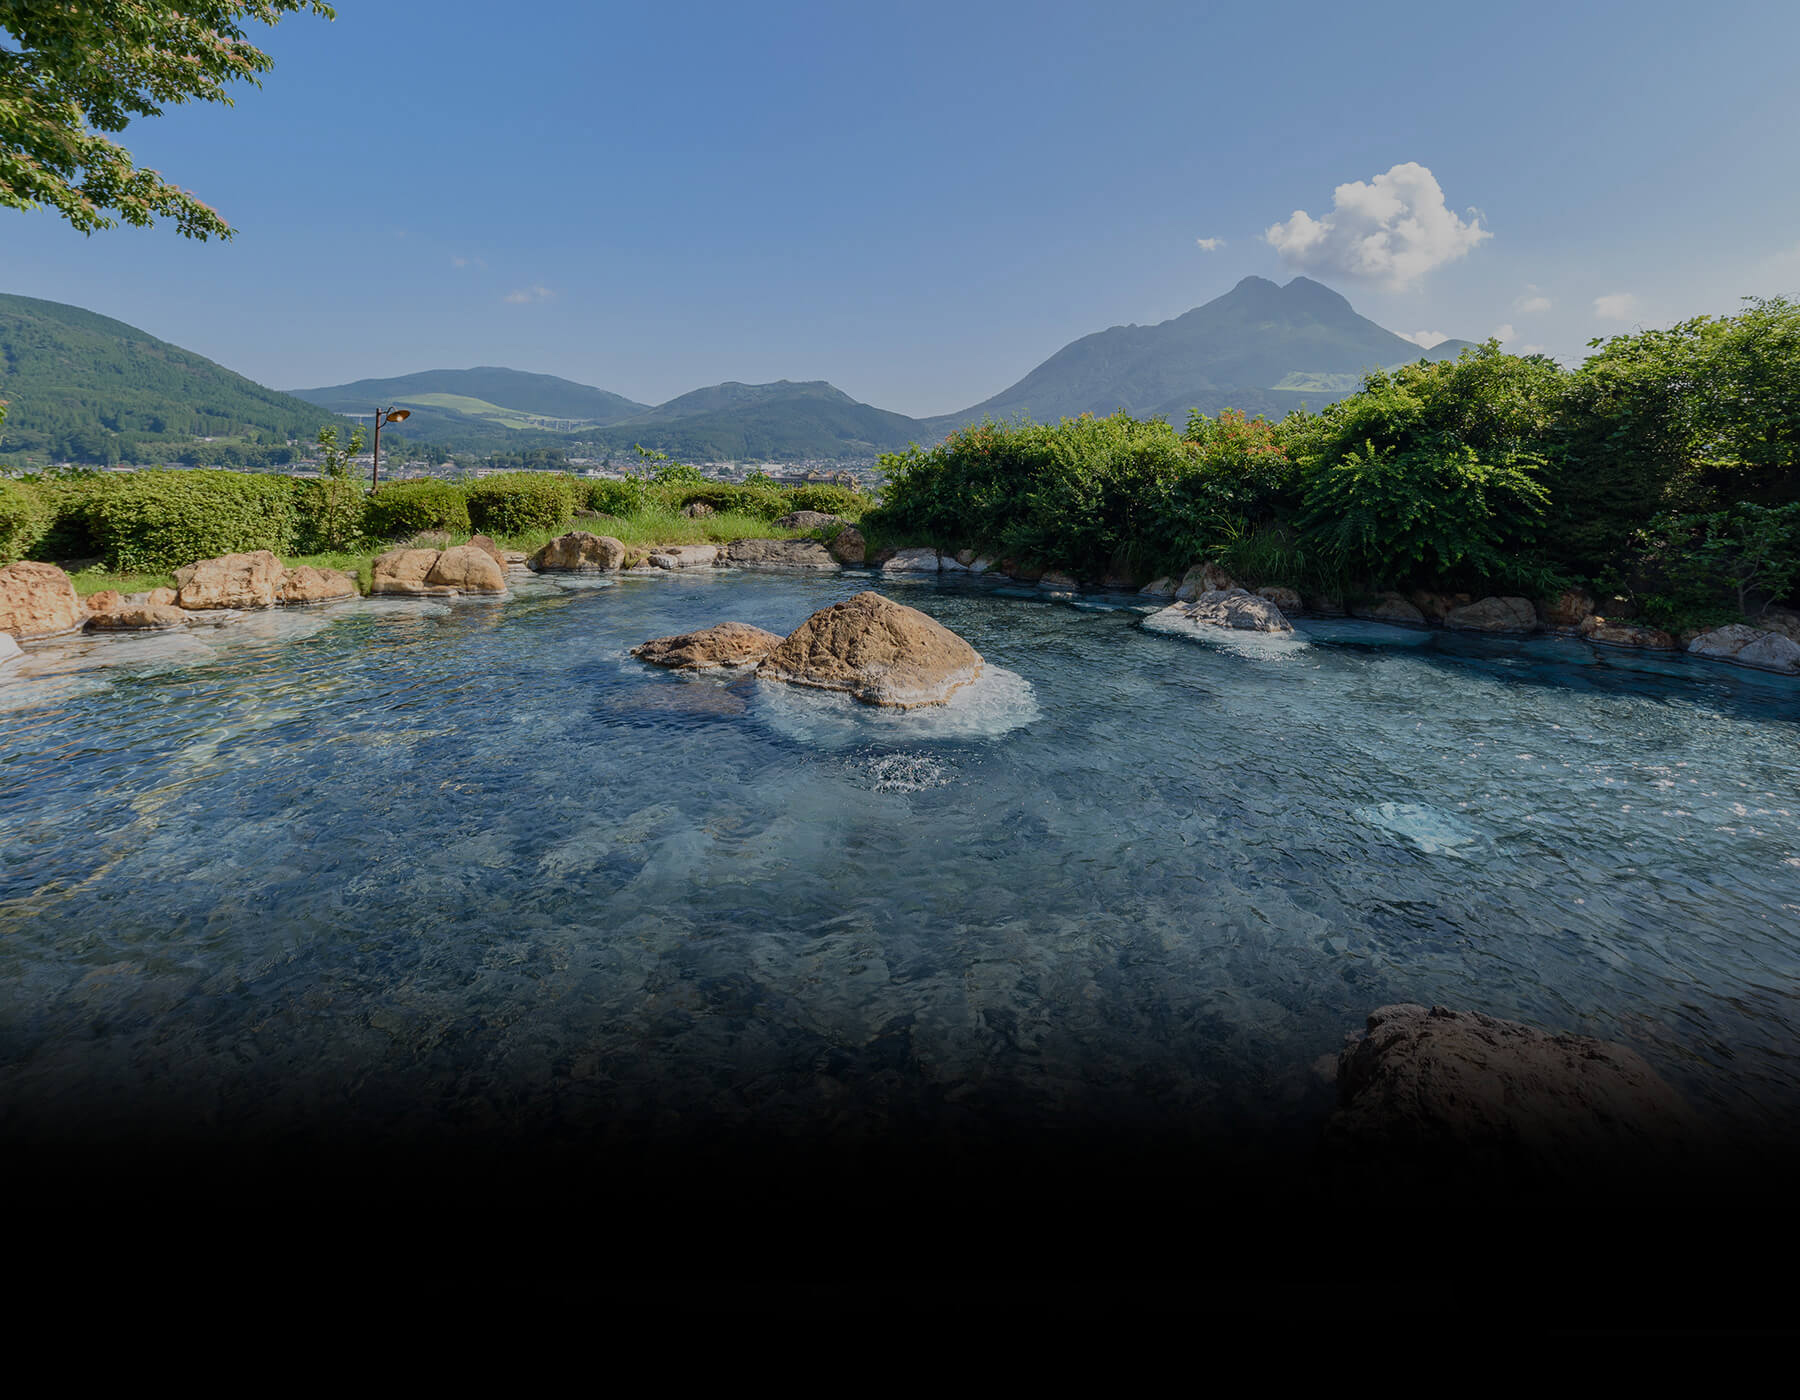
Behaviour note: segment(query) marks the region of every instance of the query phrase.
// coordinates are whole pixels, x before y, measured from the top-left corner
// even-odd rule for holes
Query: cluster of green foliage
[[[31,556],[44,540],[56,518],[56,503],[48,490],[36,482],[0,480],[0,566]]]
[[[520,471],[496,475],[479,480],[466,488],[467,515],[475,528],[496,535],[513,535],[536,529],[551,529],[568,520],[576,506],[577,484],[572,478],[557,473]]]
[[[293,483],[287,478],[222,471],[141,472],[118,479],[85,499],[84,510],[89,531],[114,570],[157,571],[179,567],[196,560],[233,552],[268,550],[281,556],[294,550],[297,520]]]
[[[455,484],[433,480],[391,482],[365,499],[362,530],[370,539],[385,541],[400,539],[425,531],[465,532],[471,529],[469,499],[464,490]]]

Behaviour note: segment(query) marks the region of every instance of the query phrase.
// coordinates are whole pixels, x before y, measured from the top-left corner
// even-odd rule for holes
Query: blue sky
[[[335,24],[298,16],[261,35],[277,66],[232,109],[194,105],[130,127],[123,138],[141,159],[217,206],[240,230],[232,243],[190,244],[168,227],[77,235],[49,213],[0,211],[0,289],[75,303],[126,320],[278,388],[484,363],[554,373],[653,402],[718,380],[828,379],[858,398],[915,415],[947,412],[988,397],[1078,334],[1177,315],[1250,275],[1318,277],[1393,330],[1481,338],[1510,326],[1509,344],[1576,358],[1591,336],[1735,308],[1740,295],[1800,292],[1800,85],[1792,81],[1800,3],[1342,4],[1065,3],[613,4],[342,0]]]

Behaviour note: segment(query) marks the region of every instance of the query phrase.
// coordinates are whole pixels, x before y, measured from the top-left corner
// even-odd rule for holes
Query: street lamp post
[[[410,417],[410,410],[390,407],[375,414],[376,418],[373,449],[371,493],[377,492],[379,485],[379,465],[380,435],[382,427],[387,424],[400,422]]]

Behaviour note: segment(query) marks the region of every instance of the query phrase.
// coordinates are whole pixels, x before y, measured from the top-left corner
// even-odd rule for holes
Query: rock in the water
[[[956,562],[966,568],[971,567],[977,557],[977,552],[973,549],[966,548],[956,552],[954,556]]]
[[[477,546],[471,544],[449,548],[440,553],[428,573],[425,581],[430,585],[453,588],[462,593],[479,594],[507,593],[504,565],[492,555]]]
[[[1410,600],[1430,622],[1443,623],[1450,612],[1473,601],[1469,594],[1461,593],[1450,595],[1422,590],[1418,590],[1412,593]]]
[[[278,601],[284,604],[305,604],[329,602],[359,596],[357,576],[343,570],[303,565],[285,570],[277,593]]]
[[[535,570],[553,572],[601,572],[618,570],[625,563],[626,549],[622,542],[611,536],[598,536],[586,531],[571,531],[548,542],[531,557],[530,566]]]
[[[990,556],[978,555],[968,564],[969,572],[973,575],[982,575],[996,568],[996,563]]]
[[[178,596],[175,589],[166,587],[159,587],[148,591],[143,600],[144,602],[155,605],[176,605]]]
[[[1367,1034],[1344,1051],[1338,1061],[1338,1107],[1325,1133],[1329,1168],[1340,1185],[1371,1184],[1402,1190],[1418,1186],[1455,1193],[1473,1189],[1586,1186],[1600,1192],[1631,1181],[1628,1175],[1691,1166],[1700,1143],[1700,1126],[1690,1107],[1636,1053],[1622,1046],[1580,1036],[1557,1035],[1482,1014],[1407,1004],[1382,1007],[1367,1019]]]
[[[1577,628],[1594,613],[1596,604],[1592,596],[1584,590],[1568,589],[1552,597],[1537,600],[1535,606],[1541,622],[1547,628]]]
[[[922,612],[897,603],[870,590],[813,614],[761,662],[757,676],[847,693],[864,702],[902,708],[939,704],[980,674],[984,661],[967,642]]]
[[[833,535],[828,545],[828,549],[833,558],[843,565],[863,565],[866,559],[866,539],[857,526],[845,525]]]
[[[263,608],[275,605],[285,568],[272,552],[263,550],[245,553],[236,553],[194,562],[176,571],[177,605],[186,610]]]
[[[82,624],[84,615],[82,602],[69,575],[54,565],[32,561],[19,561],[0,569],[0,630],[19,640],[56,635],[74,630]]]
[[[660,547],[649,554],[645,561],[650,567],[666,570],[675,570],[712,566],[717,563],[721,549],[712,545],[669,545]]]
[[[485,534],[477,534],[468,541],[469,547],[480,548],[504,569],[509,566],[509,558],[507,553],[500,550],[495,541]],[[519,555],[521,562],[525,556]]]
[[[700,631],[650,640],[634,648],[631,654],[651,664],[676,669],[699,670],[740,667],[759,663],[784,640],[778,635],[740,622],[726,622]]]
[[[117,590],[100,590],[87,596],[83,601],[85,609],[91,618],[112,612],[126,605],[127,599]]]
[[[940,571],[941,563],[938,553],[931,548],[912,548],[898,551],[881,565],[882,571],[892,573],[936,573]]]
[[[1689,653],[1713,659],[1725,660],[1787,674],[1800,674],[1800,644],[1779,632],[1736,623],[1702,633],[1686,646]]]
[[[1177,581],[1167,576],[1162,576],[1139,589],[1140,596],[1173,598],[1178,586]]]
[[[147,604],[127,604],[108,612],[92,616],[88,623],[89,629],[101,631],[168,630],[185,626],[190,620],[187,612],[176,606]]]
[[[1376,599],[1360,602],[1349,610],[1351,615],[1358,618],[1406,625],[1423,626],[1426,620],[1420,609],[1397,593],[1390,592],[1377,595]]]
[[[1071,574],[1063,571],[1052,570],[1042,573],[1037,580],[1037,586],[1042,589],[1061,592],[1078,592],[1081,586],[1079,580]]]
[[[786,514],[776,519],[772,523],[775,528],[792,530],[810,530],[821,529],[840,522],[841,517],[832,514],[809,510],[798,510]]]
[[[1669,633],[1660,629],[1613,621],[1596,614],[1585,620],[1578,629],[1579,636],[1591,642],[1634,649],[1671,651],[1678,649],[1675,640]]]
[[[501,562],[508,568],[528,567],[530,555],[522,551],[509,550],[500,550]]]
[[[440,554],[439,550],[398,547],[381,555],[372,563],[371,595],[453,596],[457,590],[451,587],[431,584],[428,578]]]
[[[783,540],[758,539],[740,539],[730,543],[726,550],[726,563],[741,567],[838,571],[842,567],[820,541],[809,539]]]
[[[939,555],[939,571],[951,573],[969,573],[969,566],[953,556]]]
[[[10,633],[0,632],[0,665],[3,665],[22,656],[23,652],[16,640]]]
[[[1291,632],[1292,628],[1280,609],[1268,599],[1236,588],[1204,593],[1190,602],[1177,602],[1152,616],[1152,621],[1179,622],[1265,632]]]
[[[1444,618],[1444,625],[1453,630],[1511,634],[1527,634],[1538,630],[1537,612],[1529,600],[1518,597],[1485,597],[1479,601],[1450,609]]]
[[[1778,607],[1767,607],[1758,618],[1759,626],[1782,634],[1800,643],[1800,612]]]
[[[1283,614],[1298,613],[1305,610],[1300,594],[1294,589],[1277,585],[1272,585],[1254,591],[1257,595],[1274,604]]]
[[[1229,592],[1237,589],[1237,584],[1224,569],[1215,563],[1207,562],[1191,566],[1176,589],[1175,596],[1179,601],[1193,601],[1203,594],[1211,592]]]

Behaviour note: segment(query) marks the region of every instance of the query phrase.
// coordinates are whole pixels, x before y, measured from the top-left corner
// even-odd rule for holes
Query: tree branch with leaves
[[[256,0],[252,3],[191,0],[176,5],[163,0],[0,0],[0,208],[52,208],[84,234],[125,223],[148,228],[158,217],[174,219],[180,234],[200,240],[232,237],[233,230],[216,210],[152,170],[140,169],[124,147],[110,138],[136,118],[160,116],[164,107],[194,100],[234,105],[227,85],[241,81],[257,85],[274,61],[250,42],[240,20],[275,26],[285,14],[306,11],[333,20],[334,8],[320,0]]]

